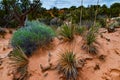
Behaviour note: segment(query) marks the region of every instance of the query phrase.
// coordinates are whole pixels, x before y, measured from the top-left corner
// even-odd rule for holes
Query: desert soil
[[[79,70],[79,80],[120,80],[120,28],[116,29],[117,30],[113,33],[108,33],[105,28],[101,28],[97,37],[97,44],[95,44],[97,47],[98,51],[97,55],[92,55],[86,52],[86,50],[84,50],[81,48],[84,42],[81,36],[75,36],[75,38],[73,42],[69,43],[63,43],[59,40],[56,38],[54,39],[53,44],[54,44],[52,49],[46,50],[40,49],[36,50],[30,58],[29,57],[28,71],[31,75],[29,78],[29,80],[62,80],[62,75],[57,73],[59,72],[53,67],[56,67],[59,57],[59,54],[61,54],[65,52],[66,50],[70,50],[74,52],[76,54],[77,58],[81,60],[85,60],[84,63],[85,63],[83,67],[80,69]],[[7,56],[12,49],[10,45],[10,40],[12,35],[8,33],[5,37],[4,39],[0,38],[0,80],[12,80],[13,77],[12,70],[9,64],[9,60]],[[44,72],[41,70],[40,66],[41,64],[44,68],[49,66],[49,63],[52,64],[53,69],[48,70]],[[102,58],[99,56],[103,56]],[[4,48],[6,49],[3,49]]]

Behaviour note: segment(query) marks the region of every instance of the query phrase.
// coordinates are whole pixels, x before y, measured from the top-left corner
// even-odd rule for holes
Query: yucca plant
[[[65,26],[64,24],[61,28],[60,34],[63,38],[64,37],[65,40],[70,41],[74,39],[75,28],[74,25],[70,26],[69,26],[65,24]]]
[[[55,32],[49,27],[43,24],[42,24],[38,21],[28,21],[24,27],[17,30],[14,34],[11,41],[12,46],[15,47],[20,46],[21,48],[27,56],[31,56],[33,51],[35,50],[39,47],[44,47],[50,43],[55,36]]]
[[[80,26],[76,27],[76,33],[80,35],[83,35],[85,33],[86,29],[84,26],[82,26],[78,27]]]
[[[28,59],[26,55],[24,53],[21,48],[17,47],[19,48],[15,48],[10,54],[9,57],[11,61],[11,64],[16,67],[23,67],[27,65],[28,63]]]
[[[65,53],[60,55],[60,59],[58,60],[59,64],[58,62],[58,68],[59,72],[63,74],[63,75],[66,79],[67,80],[76,80],[78,75],[77,62],[77,61],[76,57],[74,53],[70,51],[69,51],[65,52]]]
[[[97,49],[94,45],[94,44],[96,41],[96,36],[99,28],[97,27],[91,27],[87,33],[86,37],[85,38],[86,43],[86,47],[89,53],[97,54],[95,53],[97,53]]]
[[[27,68],[29,61],[27,57],[24,53],[20,47],[18,47],[16,48],[9,54],[9,58],[11,62],[10,61],[10,65],[11,65],[15,68],[14,79],[13,80],[27,80],[25,79],[28,73],[27,70]],[[19,72],[20,76],[16,78],[15,75],[18,74]],[[18,78],[19,78],[20,79],[18,79]]]
[[[89,45],[93,44],[94,41],[95,43],[96,37],[95,32],[97,32],[92,29],[94,28],[91,28],[88,32],[86,36],[87,45]]]

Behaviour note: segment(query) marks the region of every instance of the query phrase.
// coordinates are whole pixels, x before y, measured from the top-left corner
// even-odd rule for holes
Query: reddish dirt
[[[116,32],[112,33],[107,33],[106,30],[101,28],[98,35],[97,40],[98,44],[96,44],[98,51],[97,55],[92,55],[88,53],[84,50],[81,48],[83,44],[84,41],[83,41],[82,37],[78,36],[75,36],[75,39],[70,43],[61,43],[61,41],[56,38],[55,39],[53,43],[55,45],[53,49],[49,50],[44,50],[40,49],[36,50],[33,54],[29,59],[29,62],[28,71],[31,75],[29,79],[30,80],[62,80],[61,76],[56,69],[50,70],[45,71],[47,72],[42,72],[41,67],[40,69],[40,64],[44,67],[48,66],[49,64],[48,59],[49,61],[49,52],[51,56],[50,60],[51,58],[50,62],[53,66],[54,67],[56,66],[59,58],[59,54],[61,54],[65,52],[66,50],[70,50],[74,52],[79,59],[85,59],[87,58],[86,62],[84,66],[80,71],[79,69],[79,80],[120,80],[120,28],[118,28]],[[7,62],[8,62],[8,59],[6,58],[5,57],[1,66],[0,65],[0,80],[12,80],[12,76],[14,75],[10,74],[8,76],[8,73],[10,73],[10,68]],[[0,58],[2,55],[3,57],[7,55],[11,49],[6,49],[4,52],[1,48],[3,48],[4,47],[0,47]],[[10,36],[9,38],[1,39],[0,40],[1,43],[5,43],[7,46],[10,39]],[[104,55],[105,56],[105,60],[100,60],[99,57],[100,55]],[[96,69],[96,65],[99,65],[99,69],[98,66]],[[3,67],[2,69],[1,67],[2,65]]]

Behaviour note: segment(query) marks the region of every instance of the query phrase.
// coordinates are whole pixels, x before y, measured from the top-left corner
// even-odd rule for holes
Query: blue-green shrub
[[[39,21],[28,21],[23,28],[18,29],[14,34],[11,41],[12,46],[15,47],[20,46],[21,48],[28,56],[31,55],[32,52],[36,49],[38,48],[36,47],[42,47],[50,43],[52,39],[55,35],[54,31],[49,27],[43,24],[39,23]]]

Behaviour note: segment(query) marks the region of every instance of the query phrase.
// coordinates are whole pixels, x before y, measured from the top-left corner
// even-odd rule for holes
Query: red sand
[[[51,55],[51,59],[50,64],[51,62],[53,66],[55,66],[57,65],[58,55],[66,51],[67,50],[73,50],[77,57],[81,59],[90,58],[90,60],[87,60],[86,63],[82,69],[83,70],[79,70],[79,80],[120,80],[120,29],[117,29],[117,31],[113,33],[102,33],[103,37],[102,39],[99,34],[96,41],[100,44],[99,45],[97,44],[98,49],[99,53],[95,56],[89,54],[84,50],[80,47],[82,46],[84,41],[82,39],[80,36],[76,36],[74,41],[70,44],[71,43],[62,43],[57,39],[54,40],[54,45],[55,45],[53,49],[51,50],[43,50],[39,49],[34,52],[32,57],[29,58],[29,65],[28,70],[31,75],[29,79],[30,80],[63,80],[60,78],[61,76],[62,75],[58,74],[57,70],[49,70],[43,73],[41,70],[40,65],[40,64],[44,67],[48,66],[49,65],[48,60],[48,53],[52,54]],[[12,80],[12,74],[10,75],[8,75],[8,71],[10,74],[9,68],[10,68],[7,62],[8,62],[8,59],[5,58],[2,65],[0,66],[0,80]],[[8,49],[4,51],[3,52],[0,46],[0,57],[8,54],[11,49]],[[7,45],[10,38],[10,37],[7,39],[0,39],[0,42],[5,43],[5,45]],[[103,61],[99,60],[99,56],[101,55],[105,55],[105,61]],[[99,65],[100,69],[94,70],[96,65]],[[104,31],[106,29],[100,29],[100,33]],[[110,39],[110,41],[105,40],[107,39]],[[1,67],[2,66],[3,66],[2,70]]]

